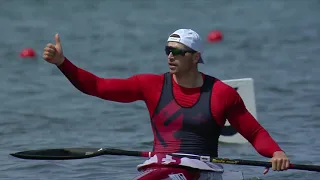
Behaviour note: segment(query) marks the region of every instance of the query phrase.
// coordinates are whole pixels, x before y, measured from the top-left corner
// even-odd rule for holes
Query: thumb
[[[55,38],[56,46],[60,48],[61,50],[61,46],[59,34],[57,33],[55,36]]]

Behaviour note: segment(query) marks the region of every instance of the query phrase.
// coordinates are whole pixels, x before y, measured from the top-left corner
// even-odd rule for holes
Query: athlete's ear
[[[198,53],[194,53],[193,56],[193,63],[196,64],[199,62],[200,58],[200,53],[196,52]]]

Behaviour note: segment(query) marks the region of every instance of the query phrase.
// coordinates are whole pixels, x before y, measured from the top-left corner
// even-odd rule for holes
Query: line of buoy
[[[34,49],[32,48],[25,48],[21,50],[20,55],[21,58],[32,58],[36,57],[36,53]]]
[[[209,32],[207,36],[207,41],[210,43],[212,43],[220,41],[223,39],[223,35],[221,31],[217,30],[212,30],[214,31]],[[37,55],[34,49],[32,48],[25,48],[21,50],[20,55],[21,58],[33,58],[37,56]]]
[[[207,37],[207,41],[210,43],[217,42],[217,41],[221,41],[223,38],[222,32],[218,30],[214,30],[210,32],[209,33]]]

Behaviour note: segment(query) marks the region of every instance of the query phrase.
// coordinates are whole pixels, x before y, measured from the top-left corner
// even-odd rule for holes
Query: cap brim
[[[204,64],[204,62],[202,58],[202,57],[201,55],[198,63],[200,63]]]

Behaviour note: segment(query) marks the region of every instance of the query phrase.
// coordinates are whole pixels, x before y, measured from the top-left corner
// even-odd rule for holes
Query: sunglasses
[[[190,53],[194,53],[197,51],[191,50],[185,50],[169,46],[165,46],[165,51],[166,55],[169,55],[171,52],[173,56],[177,56],[179,55],[183,56],[187,53],[189,52]]]

